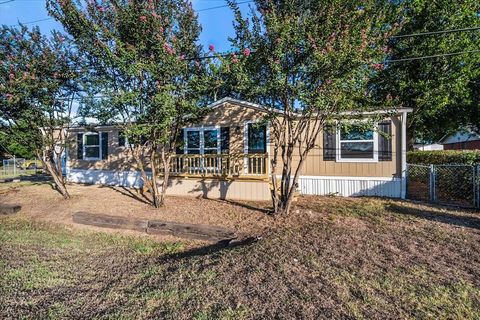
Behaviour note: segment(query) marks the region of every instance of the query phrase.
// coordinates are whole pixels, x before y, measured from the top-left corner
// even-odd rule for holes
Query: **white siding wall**
[[[299,193],[309,195],[321,195],[358,196],[375,196],[397,198],[401,197],[402,183],[400,178],[353,177],[302,176],[299,180]],[[167,193],[176,195],[203,196],[215,198],[246,200],[271,200],[267,182],[241,181],[228,182],[223,180],[207,179],[195,179],[173,179]],[[68,181],[76,183],[99,184],[106,185],[132,187],[139,188],[143,183],[139,172],[127,171],[86,170],[70,169],[67,175]]]
[[[318,176],[302,176],[299,180],[299,190],[302,194],[315,195],[329,195],[333,194],[343,196],[375,196],[397,198],[401,197],[402,184],[401,179],[397,178],[353,177],[330,177],[326,176],[322,177]]]

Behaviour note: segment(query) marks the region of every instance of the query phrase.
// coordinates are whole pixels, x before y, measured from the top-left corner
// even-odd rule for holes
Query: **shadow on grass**
[[[245,208],[251,210],[256,211],[267,214],[271,214],[272,213],[272,209],[270,208],[261,207],[248,204],[248,203],[239,202],[232,200],[224,199],[226,200],[220,199],[209,199],[211,200],[220,202],[227,203],[234,206]]]
[[[244,239],[231,241],[229,240],[224,240],[205,246],[177,253],[169,254],[163,256],[159,259],[166,261],[187,259],[195,257],[200,257],[218,253],[228,251],[240,247],[248,246],[253,244],[257,242],[262,239],[259,237],[249,237]]]
[[[403,206],[398,204],[390,204],[385,207],[389,210],[396,213],[406,215],[410,215],[415,217],[437,222],[463,227],[466,227],[476,229],[480,229],[480,218],[475,217],[458,215],[441,212],[430,210],[424,210],[408,207]]]
[[[149,205],[151,205],[151,200],[141,191],[137,193],[131,192],[133,191],[125,187],[119,187],[103,185],[99,187],[102,188],[108,188],[117,192],[123,195],[131,198],[142,203]]]

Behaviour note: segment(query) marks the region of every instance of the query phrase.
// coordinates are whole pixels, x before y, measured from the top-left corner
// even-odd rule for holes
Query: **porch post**
[[[403,112],[402,114],[401,121],[401,188],[402,186],[401,193],[401,198],[404,199],[406,198],[406,191],[407,183],[406,179],[407,167],[407,160],[406,156],[407,148],[407,112]]]

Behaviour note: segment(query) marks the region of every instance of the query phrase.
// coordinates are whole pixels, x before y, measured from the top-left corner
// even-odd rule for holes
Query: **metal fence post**
[[[475,207],[478,209],[480,209],[480,165],[476,165],[474,168],[474,191]]]
[[[429,169],[429,177],[430,195],[430,200],[431,202],[435,202],[436,201],[435,188],[435,166],[432,164]]]

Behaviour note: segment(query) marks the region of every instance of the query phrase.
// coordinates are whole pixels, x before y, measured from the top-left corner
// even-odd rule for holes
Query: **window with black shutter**
[[[220,130],[220,134],[221,144],[220,142],[221,148],[221,153],[223,154],[227,154],[229,153],[230,135],[230,128],[228,127],[221,127]]]
[[[326,161],[335,161],[336,159],[336,130],[335,125],[329,124],[328,124],[324,126],[323,137],[323,160]]]
[[[108,156],[108,133],[106,132],[102,132],[101,135],[101,159],[105,160]]]
[[[118,141],[119,147],[125,147],[126,145],[126,140],[125,133],[123,131],[119,131],[118,134]]]
[[[184,138],[184,129],[181,129],[179,132],[176,143],[176,154],[184,154],[184,143],[185,145]]]
[[[392,125],[391,121],[383,121],[378,124],[378,161],[392,161]]]
[[[77,159],[83,159],[83,135],[82,133],[78,133],[77,136]]]

